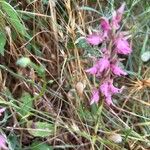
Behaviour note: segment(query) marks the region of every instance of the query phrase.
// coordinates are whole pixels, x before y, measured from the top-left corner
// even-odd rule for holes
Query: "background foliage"
[[[119,86],[124,85],[125,89],[122,95],[114,98],[115,108],[109,108],[104,105],[102,101],[99,105],[89,105],[91,88],[98,83],[94,80],[96,79],[87,76],[84,70],[92,64],[90,57],[100,55],[98,51],[85,43],[84,37],[99,25],[99,21],[102,16],[110,17],[114,9],[118,8],[123,1],[117,0],[54,0],[0,0],[0,101],[1,107],[5,107],[6,110],[0,119],[1,131],[7,138],[7,143],[10,150],[28,150],[75,149],[108,150],[106,149],[115,150],[137,150],[150,148],[150,126],[150,113],[149,109],[150,105],[150,71],[149,66],[150,52],[150,41],[148,40],[150,35],[150,4],[149,0],[125,0],[126,4],[125,16],[123,22],[122,28],[129,30],[132,36],[133,54],[126,59],[125,65],[129,75],[123,79],[119,79],[117,82]]]

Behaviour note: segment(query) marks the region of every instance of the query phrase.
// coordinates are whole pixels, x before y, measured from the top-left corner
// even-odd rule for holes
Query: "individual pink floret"
[[[100,92],[105,96],[105,100],[108,105],[112,104],[112,99],[111,98],[113,94],[121,93],[121,89],[119,89],[113,86],[113,80],[109,80],[111,79],[104,81],[103,84],[100,85]]]
[[[109,20],[106,18],[105,17],[101,18],[101,20],[100,25],[103,31],[103,38],[108,38],[108,34],[111,29],[111,27],[109,23]]]
[[[109,87],[109,82],[107,82],[105,81],[102,85],[101,83],[100,89],[101,93],[103,93],[106,97],[110,94]]]
[[[105,57],[104,55],[104,57],[99,59],[98,64],[98,69],[99,67],[98,73],[102,73],[103,71],[108,69],[110,66],[110,62],[108,58],[109,57]]]
[[[92,34],[87,36],[86,39],[87,43],[88,43],[95,46],[98,45],[103,42],[103,39],[101,34],[98,34],[94,33]]]
[[[103,17],[102,16],[100,24],[102,29],[104,30],[102,31],[106,31],[111,30],[111,25],[110,27],[109,20],[107,18]]]
[[[127,75],[127,73],[120,67],[119,67],[117,63],[115,64],[111,64],[111,68],[110,66],[112,72],[114,73],[112,74],[118,75],[116,76]]]
[[[127,55],[131,53],[132,51],[132,49],[129,43],[126,38],[122,37],[120,37],[116,39],[115,43],[116,49],[118,54],[122,54]]]
[[[117,11],[114,11],[112,18],[112,25],[113,29],[119,29],[120,25],[119,26],[120,21],[121,23],[123,12],[124,14],[125,4],[124,2]]]
[[[116,12],[116,20],[119,22],[121,22],[124,11],[125,7],[125,4],[126,6],[125,2],[123,3],[122,4]]]
[[[104,58],[100,58],[93,67],[90,68],[86,70],[86,72],[93,75],[100,76],[101,75],[103,71],[107,70],[110,66],[110,62],[107,57],[102,57]]]
[[[92,95],[90,105],[92,105],[94,103],[98,103],[99,99],[99,90],[98,89],[94,89],[92,92]]]
[[[87,73],[94,75],[96,75],[98,71],[98,65],[96,63],[94,66],[86,70]]]

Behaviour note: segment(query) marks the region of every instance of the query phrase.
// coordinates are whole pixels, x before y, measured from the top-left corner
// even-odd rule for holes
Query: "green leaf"
[[[5,20],[2,13],[0,11],[0,31],[4,30],[4,29],[6,25],[5,24]]]
[[[41,66],[38,67],[36,71],[37,71],[38,75],[41,77],[45,76],[45,67],[41,65]]]
[[[35,141],[31,144],[31,148],[29,149],[34,150],[53,150],[53,148],[47,144],[46,143],[42,143],[37,141]]]
[[[38,65],[32,62],[30,63],[30,67],[34,69],[40,77],[44,77],[45,75],[45,66],[43,65],[38,66]]]
[[[70,49],[74,49],[74,42],[71,40],[70,39],[67,43],[67,48]]]
[[[48,2],[50,1],[46,0],[42,0],[42,1],[44,5],[48,5]]]
[[[95,12],[101,15],[102,15],[100,12],[95,9],[91,7],[85,6],[83,6],[78,9],[83,10],[91,11]]]
[[[29,58],[25,57],[21,57],[23,58],[18,59],[16,63],[18,65],[25,68],[26,67],[29,65],[30,65],[31,62]]]
[[[4,33],[0,32],[0,54],[4,56],[4,47],[6,43],[6,35]]]
[[[8,144],[9,150],[22,150],[21,147],[20,142],[19,144],[19,139],[17,137],[14,133],[10,133],[12,134],[9,134],[8,139]]]
[[[85,39],[86,38],[79,37],[81,38],[78,38],[75,42],[76,45],[77,43],[78,48],[84,48],[85,49],[90,47],[89,44],[88,45]]]
[[[20,109],[18,111],[22,116],[23,117],[28,116],[30,113],[31,109],[33,106],[33,99],[29,93],[25,92],[24,92],[21,97],[20,100],[21,101],[20,105]]]
[[[18,14],[15,10],[9,3],[2,1],[0,1],[3,12],[6,14],[7,19],[15,29],[16,31],[24,36],[25,36],[29,35],[27,34],[25,26],[21,23],[21,19],[20,19]]]
[[[46,122],[38,122],[28,121],[27,124],[28,132],[35,137],[46,137],[53,134],[54,132],[54,125]]]
[[[79,108],[78,107],[78,112],[81,118],[84,119],[85,119],[90,122],[93,118],[92,117],[92,113],[90,112],[81,104]]]
[[[78,38],[75,42],[76,46],[81,49],[84,49],[86,53],[91,55],[94,56],[99,57],[100,56],[100,52],[98,47],[97,49],[95,46],[95,48],[91,46],[87,43],[85,38],[81,37],[82,38]]]

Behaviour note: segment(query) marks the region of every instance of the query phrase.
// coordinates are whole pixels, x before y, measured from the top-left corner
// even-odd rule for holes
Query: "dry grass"
[[[6,118],[1,127],[7,136],[11,143],[14,143],[10,135],[16,138],[15,142],[20,146],[11,150],[31,149],[31,144],[35,141],[39,141],[42,143],[47,143],[55,149],[76,150],[131,150],[144,150],[149,149],[150,142],[149,135],[149,106],[150,70],[147,63],[145,64],[142,63],[141,71],[143,75],[140,77],[134,76],[138,70],[137,61],[142,61],[138,59],[140,51],[139,46],[142,47],[145,35],[146,34],[144,25],[148,27],[148,23],[146,22],[148,13],[146,13],[150,6],[145,3],[145,14],[141,23],[139,15],[143,13],[143,8],[139,8],[138,12],[134,11],[135,7],[143,4],[142,0],[131,2],[127,0],[128,6],[127,16],[125,21],[130,22],[132,17],[134,22],[130,30],[136,38],[132,40],[134,45],[135,42],[133,57],[127,59],[127,69],[132,73],[127,79],[123,79],[117,83],[126,86],[126,90],[122,95],[114,98],[115,107],[109,108],[102,102],[98,105],[89,106],[90,96],[90,91],[92,87],[97,84],[95,80],[88,77],[84,70],[90,66],[90,60],[86,52],[83,48],[79,48],[76,42],[79,37],[85,37],[99,22],[100,15],[95,12],[86,9],[81,6],[89,6],[97,10],[103,15],[109,16],[113,7],[113,1],[98,1],[94,2],[87,0],[77,1],[67,0],[31,1],[11,1],[11,4],[19,14],[27,29],[29,36],[27,37],[19,33],[8,20],[8,18],[2,17],[1,26],[6,32],[7,36],[7,43],[5,47],[5,55],[0,57],[0,104],[8,109],[4,115]],[[29,130],[36,130],[35,126],[28,128],[27,123],[31,120],[35,122],[40,121],[54,124],[53,134],[45,138],[39,137],[35,137],[29,133]],[[38,66],[45,66],[45,73],[44,77],[39,75],[37,70],[32,67],[22,68],[16,65],[17,60],[23,56],[29,57],[32,62]],[[18,113],[22,103],[21,97],[24,92],[29,93],[33,100],[33,105],[29,113],[24,116]],[[124,139],[121,143],[117,143],[110,137],[116,133]],[[137,38],[142,39],[136,47]],[[120,1],[116,1],[114,5],[118,6]],[[129,28],[130,24],[126,24],[125,28]],[[143,25],[138,29],[140,23]]]

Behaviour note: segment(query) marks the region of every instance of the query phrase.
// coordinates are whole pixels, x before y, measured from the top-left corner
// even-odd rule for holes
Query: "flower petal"
[[[122,54],[127,55],[131,53],[132,51],[131,47],[126,39],[122,37],[119,37],[115,42],[117,52],[120,54]]]
[[[94,103],[98,103],[99,99],[99,90],[98,89],[94,89],[92,92],[92,95],[90,105],[92,105]]]
[[[110,29],[111,31],[111,27],[107,18],[103,17],[101,19],[100,25],[103,31],[103,36],[104,40],[106,38],[108,38],[108,33]]]
[[[86,39],[87,43],[88,43],[92,45],[99,45],[103,40],[101,35],[95,34],[91,34],[93,35],[88,35]]]
[[[112,98],[111,95],[110,95],[106,97],[105,100],[108,105],[110,105],[114,102],[112,102]]]
[[[96,74],[98,70],[96,66],[96,65],[86,70],[87,73],[94,75],[96,75]]]
[[[106,31],[111,30],[111,27],[107,18],[103,17],[102,16],[100,24],[103,31]]]
[[[123,75],[127,75],[127,74],[123,69],[122,71],[122,67],[121,69],[117,64],[112,64],[111,66],[111,70],[115,75],[119,76]]]
[[[118,10],[113,12],[112,19],[112,24],[113,28],[117,30],[117,28],[118,30],[120,26],[119,23],[121,22],[123,13],[124,13],[125,5],[125,3],[123,3]]]
[[[98,68],[99,68],[98,72],[100,73],[104,71],[105,70],[107,70],[110,66],[110,62],[107,57],[102,57],[104,58],[99,59],[98,64]]]
[[[118,10],[117,9],[117,14],[116,18],[118,21],[119,23],[121,21],[123,13],[124,13],[125,5],[126,5],[125,2],[123,3],[122,4]]]
[[[110,93],[109,89],[109,85],[108,82],[104,82],[104,83],[100,85],[100,89],[101,93],[105,95],[105,97],[108,97],[110,95],[109,91]]]

